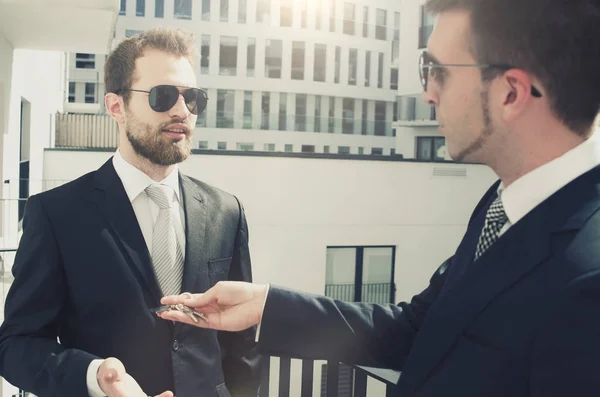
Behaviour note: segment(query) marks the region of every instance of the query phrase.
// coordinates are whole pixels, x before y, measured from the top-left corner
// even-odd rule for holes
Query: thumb
[[[174,394],[173,393],[169,391],[166,391],[157,396],[155,397],[174,397]]]
[[[104,363],[105,365],[104,380],[109,383],[114,383],[123,380],[126,373],[125,369],[121,361],[115,358],[107,358]]]

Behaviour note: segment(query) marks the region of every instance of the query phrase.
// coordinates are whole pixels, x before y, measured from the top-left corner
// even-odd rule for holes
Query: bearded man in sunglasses
[[[205,92],[196,86],[196,45],[191,34],[175,29],[152,29],[139,36],[126,39],[110,54],[105,64],[106,109],[119,126],[119,148],[113,157],[97,170],[59,188],[30,197],[24,219],[24,230],[13,268],[15,279],[6,300],[5,319],[0,330],[0,373],[11,383],[40,397],[122,396],[129,397],[152,395],[187,397],[256,397],[258,388],[259,358],[254,350],[255,330],[227,334],[161,320],[155,312],[163,295],[184,292],[203,292],[221,280],[251,281],[247,223],[242,206],[236,197],[182,174],[177,166],[191,154],[191,138],[198,114],[204,111],[208,98]]]

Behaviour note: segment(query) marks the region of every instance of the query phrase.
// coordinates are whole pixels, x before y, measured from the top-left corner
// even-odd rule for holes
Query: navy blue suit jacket
[[[600,396],[600,211],[600,167],[576,179],[547,199],[509,229],[477,261],[473,262],[475,249],[488,207],[496,196],[497,183],[483,197],[474,212],[464,237],[455,254],[435,272],[428,287],[410,302],[397,305],[381,305],[348,303],[271,287],[262,319],[259,348],[269,354],[294,356],[304,358],[337,360],[352,364],[390,368],[402,371],[396,390],[400,397],[537,397]]]
[[[0,374],[13,384],[40,397],[87,396],[86,373],[90,361],[95,358],[118,357],[147,394],[154,395],[171,389],[178,397],[233,396],[255,397],[258,389],[259,359],[255,350],[254,329],[239,333],[221,333],[162,320],[149,310],[160,305],[161,292],[152,268],[150,256],[130,202],[110,160],[98,170],[60,187],[29,198],[25,212],[23,233],[13,268],[14,280],[6,301],[5,320],[0,329]],[[203,292],[220,280],[251,280],[247,225],[242,207],[234,196],[180,174],[186,229],[186,249],[182,291]]]

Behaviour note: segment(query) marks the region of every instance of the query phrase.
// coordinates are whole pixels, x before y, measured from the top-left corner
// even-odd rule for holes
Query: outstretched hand
[[[158,313],[158,316],[166,320],[176,321],[204,328],[229,331],[241,331],[258,324],[261,319],[268,286],[244,282],[228,281],[221,281],[203,294],[196,294],[184,293],[180,295],[166,296],[161,300],[161,304],[166,305],[183,304],[204,315],[208,321],[201,320],[194,322],[191,317],[184,313],[175,310]]]
[[[121,361],[112,357],[104,360],[98,369],[97,376],[98,383],[103,392],[109,397],[148,397],[133,377],[127,373],[124,366]],[[155,397],[174,397],[173,392],[166,391]]]

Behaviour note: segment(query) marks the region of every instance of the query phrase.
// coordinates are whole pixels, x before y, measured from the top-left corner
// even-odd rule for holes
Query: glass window
[[[243,24],[247,23],[247,0],[238,0],[238,23]]]
[[[336,0],[329,0],[330,2],[330,23],[329,21],[330,32],[335,32],[336,30],[336,16],[337,18],[336,11]]]
[[[401,16],[399,12],[395,12],[394,15],[394,35],[393,40],[395,41],[399,41],[400,30],[400,26]]]
[[[372,54],[371,56],[371,51],[366,51],[365,66],[365,87],[369,87],[370,86],[371,66],[371,60]]]
[[[247,49],[247,76],[252,77],[256,76],[255,75],[255,70],[256,48],[256,39],[254,38],[248,38]]]
[[[304,80],[305,58],[305,43],[301,42],[293,41],[292,46],[291,72],[291,78],[295,80]]]
[[[335,120],[335,97],[329,97],[329,114],[328,123],[329,121],[328,129],[329,133],[333,133],[334,132]]]
[[[217,128],[233,128],[234,124],[235,96],[235,91],[231,90],[217,90]]]
[[[218,150],[227,150],[227,142],[218,142]]]
[[[338,154],[350,154],[350,147],[348,146],[339,146],[338,149]]]
[[[74,82],[69,82],[68,87],[68,101],[69,103],[73,103],[77,100],[75,98],[76,90],[76,83]]]
[[[358,154],[362,154],[360,155],[364,154],[364,147],[358,147]]]
[[[330,153],[330,149],[329,145],[324,145],[323,149],[323,153],[327,153],[326,154]]]
[[[125,37],[130,37],[141,34],[144,31],[140,30],[136,30],[126,29],[125,33]]]
[[[349,52],[349,61],[348,80],[348,84],[351,85],[356,85],[357,81],[357,70],[358,54],[358,50],[356,49],[350,49]]]
[[[314,132],[321,132],[321,100],[322,96],[318,95],[316,96],[315,97],[315,109]]]
[[[282,40],[274,40],[266,39],[265,58],[265,77],[272,78],[281,78],[282,56]]]
[[[223,22],[228,22],[229,18],[229,0],[220,0],[220,21]]]
[[[120,3],[120,8],[119,15],[126,15],[126,0],[121,0]]]
[[[86,82],[85,85],[85,103],[91,103],[89,104],[97,103],[96,96],[96,83],[92,83]]]
[[[386,102],[382,101],[375,101],[375,136],[385,136],[386,128]]]
[[[281,0],[280,5],[280,26],[285,27],[291,27],[293,20],[293,13],[292,15],[293,7],[293,0]]]
[[[198,148],[200,149],[204,149],[204,150],[208,149],[208,141],[200,141],[199,144]]]
[[[327,48],[325,44],[315,44],[314,57],[314,81],[319,82],[325,82],[326,74],[326,52]]]
[[[383,88],[383,78],[384,58],[384,53],[379,53],[378,62],[378,77],[377,88]]]
[[[95,67],[95,54],[80,53],[76,53],[75,62],[76,64],[76,68],[81,69],[94,69]]]
[[[237,37],[227,36],[221,36],[220,39],[219,71],[219,75],[231,76],[236,76],[237,60]]]
[[[399,71],[397,67],[391,69],[390,80],[390,89],[395,90],[399,89],[398,88],[398,77]]]
[[[363,11],[363,37],[368,37],[369,35],[369,10],[368,6],[364,6]]]
[[[257,9],[256,20],[258,23],[263,23],[270,24],[270,17],[271,19],[270,12],[270,1],[272,0],[257,0],[256,5],[257,5]]]
[[[307,115],[307,94],[296,94],[295,122],[295,131],[306,131]]]
[[[141,17],[145,16],[145,0],[136,0],[136,16],[141,16]]]
[[[293,144],[285,144],[284,149],[285,152],[293,152]]]
[[[343,101],[342,125],[342,132],[345,134],[353,134],[354,130],[354,112],[355,100],[351,98],[344,98]]]
[[[445,155],[446,151],[445,144],[445,137],[417,137],[417,154],[416,156],[417,160],[428,161],[442,161],[446,160]]]
[[[373,147],[371,150],[371,154],[374,155],[383,155],[383,149],[381,148]]]
[[[362,101],[362,117],[361,134],[363,135],[367,135],[368,131],[368,100],[364,99]]]
[[[252,129],[252,99],[253,95],[252,91],[245,91],[244,94],[244,98],[243,121],[243,128],[246,129]]]
[[[275,144],[273,143],[265,143],[264,146],[264,151],[268,151],[272,152],[275,151]]]
[[[211,0],[202,0],[202,15],[201,19],[204,21],[210,21],[211,5]]]
[[[178,19],[188,19],[188,20],[192,18],[192,0],[174,0],[174,17]]]
[[[279,130],[282,131],[286,131],[287,129],[287,93],[280,93],[279,119]]]
[[[155,18],[164,18],[164,0],[155,0]]]
[[[341,48],[340,46],[336,46],[335,51],[335,65],[334,83],[340,83],[340,72],[341,52]]]
[[[302,145],[301,148],[301,152],[306,153],[314,153],[315,151],[315,145]]]
[[[270,108],[270,93],[268,92],[264,92],[262,93],[261,104],[261,129],[264,130],[269,130]]]
[[[210,35],[202,35],[201,38],[201,74],[209,74],[210,56]]]
[[[420,20],[421,25],[419,29],[419,48],[426,48],[427,44],[429,38],[432,33],[434,24],[434,17],[430,14],[426,12],[424,6],[421,6],[420,10],[421,18],[421,22]]]
[[[239,142],[235,145],[237,146],[237,150],[242,151],[253,151],[254,149],[254,143],[245,143]]]
[[[307,1],[309,0],[300,0],[301,14],[301,28],[306,28],[307,26]]]
[[[385,10],[377,9],[376,12],[376,31],[375,38],[381,40],[387,40],[387,36],[386,32],[387,28],[387,11]]]
[[[344,25],[343,30],[344,34],[353,35],[355,34],[355,4],[346,2],[344,5]]]

